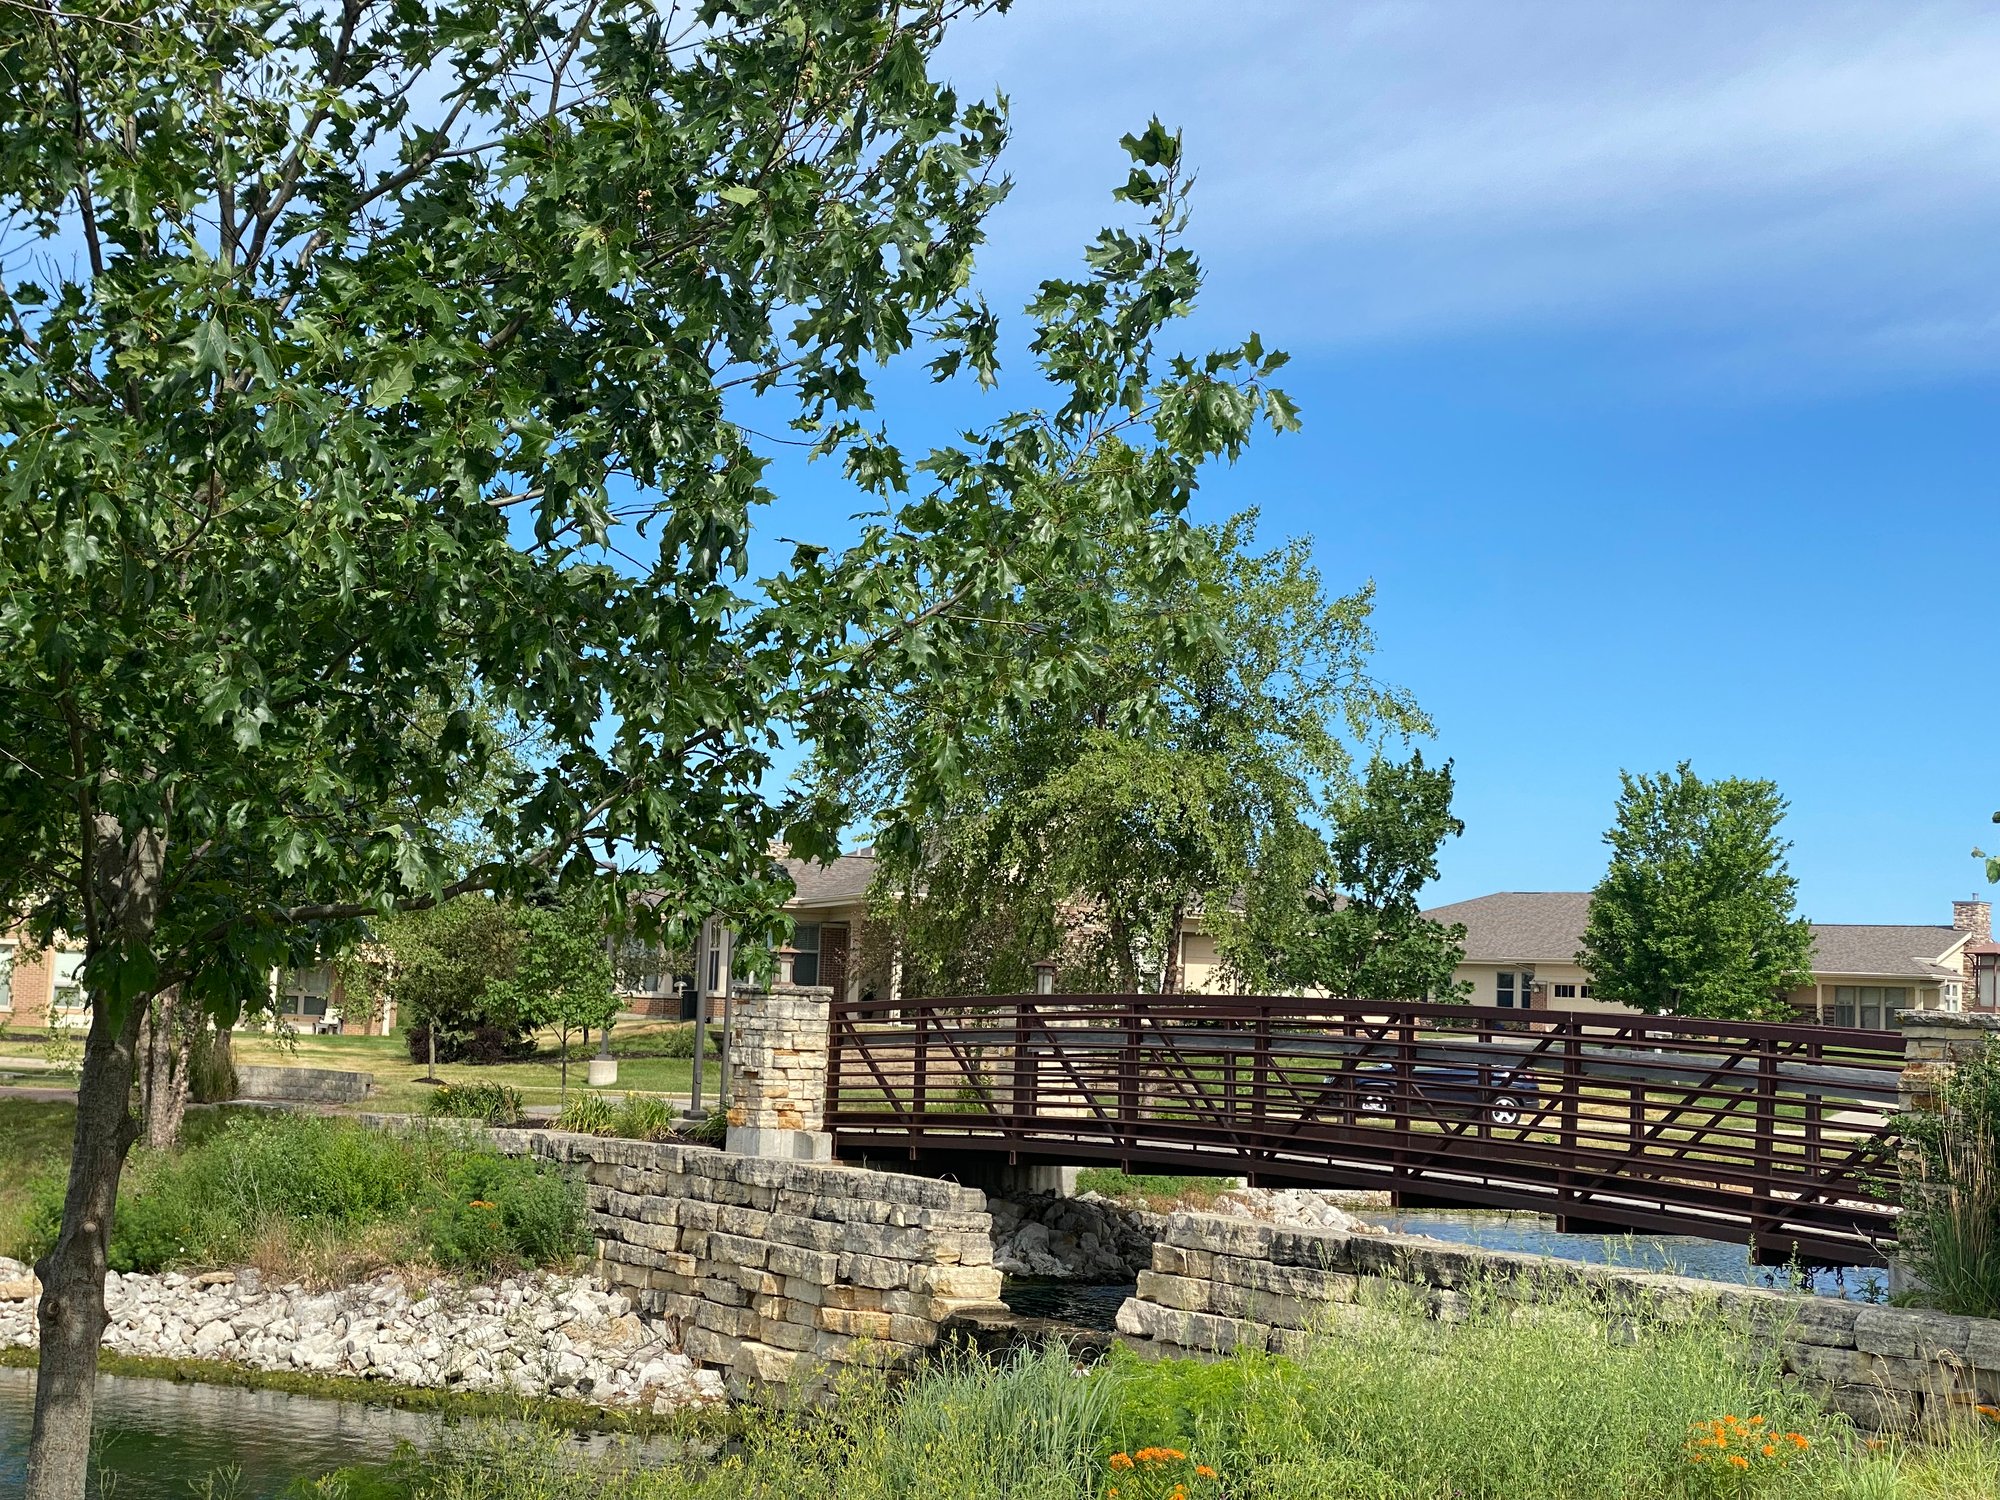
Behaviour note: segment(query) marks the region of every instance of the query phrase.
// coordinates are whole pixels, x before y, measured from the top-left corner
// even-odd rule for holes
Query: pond
[[[1554,1218],[1527,1212],[1371,1209],[1354,1211],[1358,1217],[1397,1233],[1418,1235],[1500,1251],[1542,1255],[1648,1271],[1663,1271],[1728,1284],[1791,1290],[1867,1302],[1886,1301],[1888,1272],[1875,1268],[1757,1266],[1751,1263],[1747,1246],[1691,1236],[1608,1236],[1557,1232]]]
[[[112,1500],[278,1500],[298,1481],[342,1467],[390,1459],[401,1443],[425,1444],[439,1418],[383,1407],[286,1394],[105,1375],[99,1378],[90,1495]],[[35,1371],[0,1367],[0,1495],[17,1495],[24,1489]]]

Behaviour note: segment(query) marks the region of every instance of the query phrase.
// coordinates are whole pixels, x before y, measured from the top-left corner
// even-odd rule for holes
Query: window
[[[332,968],[326,964],[309,968],[289,971],[282,976],[280,988],[284,1014],[314,1017],[326,1016],[333,983]]]
[[[1909,990],[1903,987],[1855,986],[1835,986],[1831,1020],[1835,1025],[1873,1029],[1891,1029],[1896,1025],[1895,1012],[1908,1006]]]
[[[52,1011],[80,1011],[86,1008],[86,998],[80,975],[85,959],[83,953],[57,953],[55,957],[55,966],[53,978]]]
[[[11,1011],[13,1006],[12,989],[12,975],[17,947],[12,942],[0,942],[0,1011]]]
[[[1581,998],[1593,998],[1594,992],[1593,985],[1586,983],[1580,986],[1580,992]]]
[[[815,985],[819,984],[821,949],[821,928],[819,924],[798,924],[790,944],[795,951],[792,968],[792,982],[799,985]]]
[[[1511,1008],[1515,1006],[1515,973],[1510,971],[1502,971],[1496,974],[1496,1004],[1501,1007]]]
[[[1554,997],[1559,1000],[1567,999],[1574,1000],[1577,996],[1577,986],[1572,983],[1556,983],[1553,987]]]

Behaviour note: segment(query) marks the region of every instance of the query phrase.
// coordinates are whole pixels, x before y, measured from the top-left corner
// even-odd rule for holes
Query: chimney
[[[1986,943],[1991,941],[1991,904],[1978,898],[1953,901],[1953,928],[1957,931],[1970,933],[1973,943]]]

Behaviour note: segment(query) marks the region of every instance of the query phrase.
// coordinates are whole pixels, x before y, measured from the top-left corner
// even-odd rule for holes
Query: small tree
[[[534,907],[523,914],[520,945],[512,978],[488,985],[489,1007],[517,1015],[532,1026],[555,1029],[558,1038],[561,1100],[566,1105],[567,1071],[572,1037],[609,1024],[617,1010],[613,967],[599,921],[591,909],[574,900],[554,907]]]
[[[1795,914],[1796,883],[1784,859],[1790,845],[1777,831],[1787,806],[1773,782],[1735,778],[1704,782],[1682,761],[1672,773],[1634,776],[1623,772],[1616,822],[1604,839],[1612,848],[1611,866],[1594,890],[1579,963],[1591,971],[1597,995],[1652,1013],[1735,1019],[1781,1019],[1793,1016],[1783,992],[1811,981],[1812,937],[1810,923]]]
[[[1288,924],[1286,912],[1258,913],[1252,924],[1267,935],[1267,942],[1239,963],[1254,988],[1281,987],[1321,990],[1333,996],[1385,1000],[1458,998],[1465,987],[1452,977],[1463,956],[1464,927],[1426,919],[1419,906],[1419,892],[1438,875],[1438,855],[1445,839],[1462,835],[1464,824],[1452,813],[1453,773],[1451,762],[1429,768],[1419,752],[1403,763],[1374,757],[1360,786],[1338,802],[1326,846],[1323,882]]]

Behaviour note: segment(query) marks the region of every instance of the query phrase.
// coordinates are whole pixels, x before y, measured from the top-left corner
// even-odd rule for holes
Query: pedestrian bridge
[[[1896,1031],[1428,1004],[1177,995],[974,998],[835,1005],[830,1038],[827,1123],[841,1157],[949,1168],[979,1163],[1115,1165],[1131,1171],[1245,1176],[1253,1185],[1386,1189],[1404,1203],[1536,1210],[1584,1232],[1696,1235],[1747,1243],[1758,1261],[1882,1265],[1894,1235],[1896,1166],[1890,1135],[1904,1048]]]

